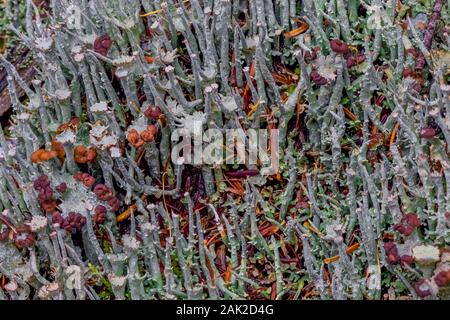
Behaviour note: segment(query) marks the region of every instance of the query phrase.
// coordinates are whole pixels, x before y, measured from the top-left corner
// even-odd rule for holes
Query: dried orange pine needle
[[[343,107],[343,110],[346,116],[353,121],[356,121],[358,119],[354,113],[347,108],[345,107]]]
[[[139,15],[142,17],[146,17],[148,16],[157,14],[162,12],[164,10],[160,9],[158,10],[156,10]],[[184,0],[183,3],[187,3],[191,0]]]
[[[348,48],[352,51],[357,54],[358,52],[358,48],[355,46],[349,45]]]
[[[252,78],[255,76],[256,72],[256,60],[253,60],[250,66],[250,70],[249,73]]]
[[[351,254],[352,253],[360,247],[360,244],[358,243],[356,243],[352,245],[348,247],[347,246],[346,252],[347,254]],[[340,256],[338,255],[332,257],[324,259],[323,261],[325,264],[329,264],[333,262],[338,261],[340,258]]]
[[[310,296],[315,296],[319,295],[319,292],[315,290],[312,290],[310,291],[304,295],[304,297],[305,299],[309,297]]]
[[[286,38],[290,38],[295,37],[305,32],[309,29],[309,25],[305,23],[303,25],[298,28],[288,32],[285,32],[284,35]]]
[[[211,263],[208,257],[206,255],[206,265],[210,273],[211,277],[212,284],[214,285],[215,281],[215,274],[213,269],[212,268]]]
[[[341,256],[337,255],[329,258],[327,258],[322,261],[326,264],[329,264],[339,260],[341,258],[339,257]]]
[[[210,245],[219,241],[219,236],[221,236],[220,233],[215,233],[213,236],[206,241],[206,246],[209,247]]]
[[[251,107],[251,109],[247,115],[249,117],[251,117],[255,111],[256,111],[260,104],[261,98],[259,98],[257,102]]]
[[[268,237],[278,232],[279,228],[278,226],[272,225],[266,228],[263,228],[260,232],[263,237]]]
[[[1,222],[7,226],[14,234],[17,234],[17,230],[14,227],[6,218],[1,215],[0,216],[0,222]]]
[[[259,216],[261,214],[261,210],[258,203],[257,203],[255,208],[255,212],[256,216]]]
[[[281,182],[283,181],[283,179],[279,171],[276,173],[277,174],[270,176],[275,180]]]
[[[313,232],[322,237],[323,236],[325,235],[321,232],[308,220],[303,223],[303,226],[307,228],[309,230]]]
[[[220,237],[221,235],[222,240],[226,239],[227,235],[226,236],[226,231],[222,229],[219,231]]]
[[[229,263],[227,267],[226,271],[223,276],[224,281],[227,285],[228,284],[231,282],[231,274],[232,276],[231,269],[231,263]]]
[[[139,166],[142,159],[145,154],[145,150],[143,147],[139,152],[135,160],[135,161]]]
[[[347,248],[346,251],[349,255],[350,254],[357,250],[360,246],[360,244],[358,243],[356,243],[352,245]]]
[[[116,221],[119,222],[121,222],[125,220],[130,216],[131,216],[131,213],[134,213],[135,209],[136,211],[137,206],[138,205],[134,204],[132,205],[119,215],[116,217]],[[144,201],[147,196],[148,195],[144,194],[141,196],[141,200]]]
[[[116,217],[117,222],[121,222],[127,219],[136,208],[137,207],[134,203],[133,205],[126,209],[126,210]]]
[[[400,126],[399,122],[398,124],[397,122],[396,125],[395,125],[390,137],[390,145],[392,145],[395,141],[398,130]]]
[[[149,56],[145,56],[145,60],[149,63],[153,63],[155,60],[153,57]]]
[[[228,191],[238,195],[243,196],[245,193],[245,191],[242,185],[239,181],[234,181],[234,182],[230,180],[226,177],[224,177],[225,181],[229,183],[231,186],[228,187]]]
[[[232,193],[237,195],[242,196],[246,193],[244,192],[243,192],[240,190],[233,188],[229,187],[227,190]]]
[[[290,19],[298,23],[306,23],[300,19],[293,16],[289,15]]]
[[[161,9],[157,9],[159,10],[155,10],[144,14],[139,15],[142,17],[146,17],[152,15],[157,14],[163,11]]]
[[[296,22],[300,24],[300,27],[289,32],[285,32],[284,35],[288,38],[297,36],[305,32],[309,29],[309,24],[297,18],[290,16],[291,19]]]

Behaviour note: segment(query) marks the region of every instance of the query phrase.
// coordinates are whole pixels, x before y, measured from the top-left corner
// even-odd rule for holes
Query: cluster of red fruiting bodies
[[[81,229],[86,224],[86,219],[82,214],[75,212],[69,212],[66,218],[63,217],[60,212],[56,210],[57,201],[53,196],[54,192],[50,185],[50,182],[47,176],[43,175],[35,180],[33,184],[34,189],[39,192],[38,197],[39,204],[44,211],[51,214],[53,223],[57,223],[62,228],[69,232],[74,232]],[[115,197],[111,189],[103,184],[95,184],[95,178],[87,173],[78,172],[74,175],[74,179],[83,183],[88,189],[94,186],[93,191],[99,200],[107,202],[113,211],[117,211],[120,207],[120,203],[119,198]],[[102,205],[97,205],[94,210],[93,220],[97,224],[102,224],[106,219],[106,207]],[[67,183],[62,183],[55,187],[56,191],[61,194],[65,193],[67,190]]]
[[[417,228],[421,225],[421,221],[416,214],[410,212],[403,216],[400,222],[394,225],[394,230],[405,236],[410,236],[414,231]],[[398,264],[396,263],[408,264],[408,265],[413,263],[413,258],[409,255],[404,255],[400,256],[396,244],[392,241],[384,243],[384,248],[388,262],[391,264]]]
[[[338,39],[332,39],[330,43],[331,50],[345,59],[347,68],[351,68],[365,61],[366,58],[364,54],[352,51],[350,47],[344,42]],[[421,63],[420,58],[424,58],[417,50],[412,48],[407,50],[407,54],[412,55],[416,61],[415,69],[408,67],[404,68],[402,76],[414,80],[414,84],[413,88],[418,92],[421,90],[423,82],[422,73],[423,66],[419,66]],[[310,74],[310,81],[319,86],[325,85],[329,83],[329,79],[325,78],[318,70],[313,70]],[[304,52],[304,60],[306,63],[310,63],[317,59],[318,53],[320,49],[318,46],[309,51]],[[437,130],[432,127],[425,127],[420,130],[420,136],[425,139],[431,139],[437,135]],[[381,105],[381,101],[379,104],[376,100],[376,105]]]
[[[392,241],[384,243],[384,248],[388,263],[391,264],[396,264],[400,263],[404,265],[410,265],[414,263],[414,258],[410,255],[400,255],[396,243]],[[411,235],[417,227],[418,228],[422,223],[415,213],[408,213],[402,218],[400,222],[394,225],[394,229],[404,236],[406,237]],[[416,292],[419,297],[424,298],[429,296],[432,294],[431,285],[431,279],[419,279],[414,286]],[[433,277],[434,282],[439,287],[444,287],[450,285],[450,270],[448,271],[442,271]]]
[[[97,184],[94,186],[95,183],[95,178],[88,174],[83,172],[79,172],[74,175],[74,179],[81,182],[88,188],[95,187],[92,190],[99,200],[107,202],[108,204],[114,212],[119,210],[120,206],[120,202],[118,198],[114,196],[112,189],[103,184]],[[103,220],[99,218],[106,216],[105,215],[106,209],[103,205],[98,205],[95,210],[94,220]],[[101,213],[97,219],[97,213]]]
[[[108,52],[112,45],[112,39],[106,34],[102,35],[95,39],[94,46],[94,51],[104,56],[106,56]]]
[[[51,214],[52,218],[52,222],[60,225],[60,227],[69,232],[73,232],[82,228],[86,222],[86,218],[80,214],[75,212],[70,212],[66,218],[62,217],[61,213],[55,209],[57,204],[56,199],[53,198],[53,190],[50,185],[50,181],[46,175],[42,175],[35,180],[33,184],[34,189],[39,192],[38,197],[39,203],[44,211]],[[60,183],[55,189],[61,194],[67,191],[67,183]]]
[[[35,180],[33,184],[34,189],[39,192],[38,197],[38,201],[41,207],[44,211],[49,213],[54,211],[56,208],[56,201],[53,197],[53,190],[50,185],[50,182],[47,176],[42,175]],[[64,186],[57,186],[61,189]]]
[[[330,46],[332,51],[339,55],[342,55],[346,62],[347,68],[352,68],[352,67],[365,61],[365,55],[361,53],[353,52],[348,45],[344,42],[338,39],[330,40]],[[310,79],[314,84],[319,85],[325,85],[328,83],[328,79],[322,76],[319,72],[314,70],[310,74]],[[310,63],[317,58],[317,54],[321,49],[317,47],[309,51],[305,52],[304,59],[306,63]]]
[[[424,298],[428,297],[428,296],[432,295],[431,285],[430,284],[430,280],[428,279],[421,279],[416,282],[414,287],[416,292],[419,297]],[[433,277],[434,283],[440,288],[450,285],[450,270],[446,270],[448,271],[442,271]]]
[[[151,105],[144,111],[144,115],[149,119],[154,120],[158,120],[162,113],[159,107],[152,105]]]
[[[364,54],[351,49],[351,47],[341,40],[337,39],[332,39],[330,43],[331,50],[345,59],[347,68],[351,68],[365,61],[366,58]],[[414,80],[414,88],[417,92],[421,90],[423,81],[422,77],[423,61],[423,57],[416,49],[408,49],[407,54],[413,55],[416,60],[416,64],[415,69],[409,68],[404,68],[403,75],[404,78],[408,77]],[[318,71],[314,70],[310,73],[310,80],[315,84],[320,86],[328,84],[329,80],[323,76]],[[310,63],[317,58],[317,54],[321,49],[317,47],[304,53],[304,59],[306,63]]]
[[[413,213],[407,213],[401,220],[401,222],[400,222],[395,225],[394,226],[394,230],[397,231],[405,236],[408,236],[412,234],[416,228],[418,228],[421,224],[421,222],[419,218]]]
[[[61,228],[69,232],[76,232],[77,230],[81,230],[81,228],[85,225],[86,221],[85,217],[79,213],[73,212],[69,212],[66,218],[62,217],[61,213],[55,210],[52,214],[52,222],[56,224],[56,223],[59,224]]]
[[[10,238],[16,247],[20,249],[32,246],[35,240],[35,234],[31,231],[30,227],[26,226],[14,228],[12,222],[6,217],[2,216],[0,220],[0,241],[6,241]]]
[[[75,212],[69,212],[65,218],[57,209],[57,201],[54,197],[54,191],[50,184],[49,178],[45,175],[40,175],[33,183],[33,187],[38,193],[38,201],[43,211],[51,215],[51,220],[53,224],[58,224],[60,227],[68,232],[75,232],[80,230],[86,223],[86,217],[79,213]],[[0,216],[0,241],[12,240],[13,244],[19,249],[29,247],[33,245],[35,241],[35,235],[29,226],[15,227],[13,223],[6,216]],[[120,206],[120,202],[118,198],[114,196],[113,191],[108,187],[103,184],[95,184],[93,191],[99,200],[107,202],[113,211],[119,210]],[[98,204],[94,210],[93,221],[97,224],[101,224],[105,222],[107,209],[104,205]],[[94,185],[95,181],[93,177],[86,173],[79,172],[73,176],[78,181],[82,182],[86,187],[90,188]],[[67,190],[67,183],[61,183],[54,188],[60,194],[64,194]]]
[[[409,255],[404,255],[400,256],[398,250],[398,249],[395,243],[391,241],[384,243],[384,248],[388,262],[391,264],[396,264],[400,262],[403,264],[408,264],[408,265],[413,263],[413,257]]]
[[[442,287],[446,286],[450,284],[450,270],[446,271],[442,271],[437,274],[434,278],[434,282],[440,287]]]

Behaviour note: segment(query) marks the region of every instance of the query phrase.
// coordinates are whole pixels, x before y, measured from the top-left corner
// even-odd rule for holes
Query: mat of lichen
[[[10,98],[1,107],[0,156],[0,299],[448,299],[450,284],[450,189],[447,185],[450,174],[450,74],[449,1],[439,0],[278,0],[220,0],[156,1],[80,0],[29,1],[7,0],[0,22],[2,81]],[[262,174],[261,164],[190,164],[171,161],[173,131],[182,128],[189,129],[197,120],[203,129],[279,129],[279,168],[271,174]],[[20,65],[14,63],[21,48],[29,48]],[[23,69],[32,68],[33,78],[22,79]]]

